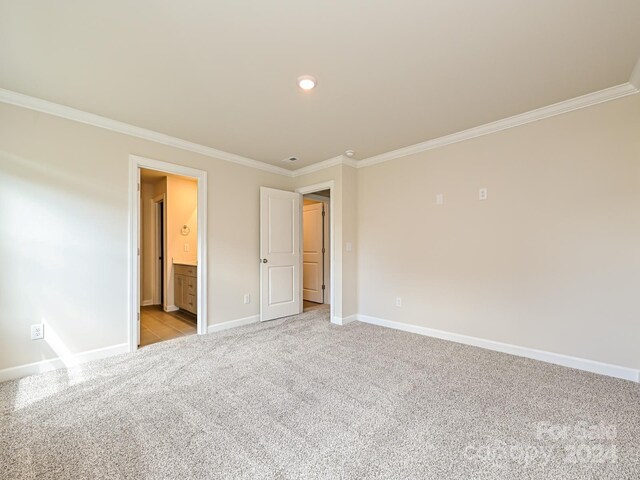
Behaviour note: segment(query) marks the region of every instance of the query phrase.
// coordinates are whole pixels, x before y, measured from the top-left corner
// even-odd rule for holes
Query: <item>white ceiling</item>
[[[0,0],[0,87],[72,107],[292,170],[354,150],[358,160],[626,82],[640,54],[640,0],[441,0],[397,1],[199,0],[185,2],[150,0],[69,1]],[[301,74],[313,74],[319,81],[316,89],[305,94],[294,83]],[[293,154],[301,159],[293,165],[280,161]]]

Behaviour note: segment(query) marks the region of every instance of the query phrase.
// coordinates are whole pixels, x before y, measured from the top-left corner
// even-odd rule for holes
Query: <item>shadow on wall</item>
[[[51,359],[61,355],[67,358],[76,353],[126,341],[127,250],[126,191],[118,191],[96,181],[100,177],[88,170],[87,165],[70,165],[64,168],[19,157],[6,152],[0,152],[0,251],[4,264],[0,276],[0,369]],[[45,340],[30,341],[30,325],[39,323],[46,318]]]

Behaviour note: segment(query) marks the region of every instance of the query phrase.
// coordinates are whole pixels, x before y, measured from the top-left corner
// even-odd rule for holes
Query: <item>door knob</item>
[[[267,263],[268,261],[266,258],[262,260],[263,263]]]

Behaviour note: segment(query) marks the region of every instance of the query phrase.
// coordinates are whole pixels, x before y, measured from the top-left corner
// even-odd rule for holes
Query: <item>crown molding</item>
[[[466,130],[398,149],[361,160],[357,160],[341,155],[294,170],[290,170],[260,161],[191,142],[70,107],[0,88],[0,102],[14,105],[147,140],[221,160],[292,178],[316,172],[337,165],[342,165],[358,168],[366,167],[486,135],[576,110],[640,92],[640,59],[634,69],[629,82],[503,119]]]
[[[291,177],[297,177],[308,174],[316,172],[327,168],[338,165],[343,165],[350,166],[356,168],[358,162],[355,160],[345,156],[346,155],[338,155],[338,156],[304,167],[291,171]]]
[[[245,157],[184,140],[164,134],[125,123],[73,108],[8,90],[0,88],[0,102],[18,106],[97,127],[177,148],[213,158],[281,175],[291,176],[292,171]]]
[[[626,83],[557,103],[476,127],[385,153],[364,159],[357,162],[357,168],[367,167],[399,158],[471,139],[547,118],[594,105],[637,93],[639,89],[630,83]]]

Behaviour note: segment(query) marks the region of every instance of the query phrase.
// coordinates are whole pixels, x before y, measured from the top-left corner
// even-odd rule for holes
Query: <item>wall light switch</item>
[[[244,294],[244,296],[243,300],[244,304],[249,304],[250,302],[250,294],[246,293],[248,294]]]
[[[34,340],[40,339],[44,338],[44,331],[43,324],[35,324],[30,326],[31,332],[31,339]]]
[[[189,252],[189,245],[190,244],[186,243],[184,245],[184,252]]]
[[[442,194],[437,194],[436,197],[436,205],[443,205],[444,203],[444,195]]]
[[[350,242],[346,242],[346,250],[347,252],[351,252],[352,250],[352,243]]]
[[[488,192],[487,188],[480,188],[479,191],[479,200],[487,200],[488,196]]]
[[[395,302],[396,307],[402,307],[402,298],[400,297],[396,297],[396,304]]]

